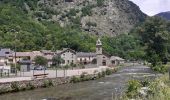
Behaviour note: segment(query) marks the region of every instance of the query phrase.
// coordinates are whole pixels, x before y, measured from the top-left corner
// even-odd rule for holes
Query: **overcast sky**
[[[170,11],[170,0],[129,0],[132,1],[138,5],[142,11],[148,15],[152,16],[153,15],[157,14],[161,12]]]

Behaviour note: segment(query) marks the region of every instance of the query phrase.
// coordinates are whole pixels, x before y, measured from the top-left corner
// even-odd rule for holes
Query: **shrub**
[[[141,81],[142,86],[145,87],[149,86],[150,84],[151,83],[147,80],[143,80],[145,81]]]
[[[104,2],[104,0],[97,0],[97,6],[100,6],[98,7],[103,6]]]
[[[11,84],[11,88],[13,92],[15,92],[19,91],[19,89],[18,82],[12,82]]]
[[[106,71],[106,75],[110,75],[114,72],[112,70],[107,68]]]
[[[35,88],[35,86],[30,82],[27,84],[26,85],[28,90],[31,90]]]
[[[102,73],[100,71],[97,75],[99,76],[96,78],[101,78],[102,77]]]
[[[54,86],[53,81],[52,80],[48,80],[49,84],[49,86]]]
[[[67,69],[71,66],[68,65],[63,66],[65,69]]]
[[[84,7],[83,7],[81,11],[82,11],[82,16],[88,16],[86,15],[91,16],[92,15],[92,11],[93,5],[88,5]]]
[[[48,80],[44,80],[43,83],[42,87],[49,87],[49,81]]]
[[[161,65],[156,65],[155,67],[151,67],[151,69],[155,71],[160,73],[164,73],[168,72],[168,67],[164,65],[160,64]]]
[[[107,72],[103,71],[101,73],[102,77],[105,77],[106,73]]]
[[[142,87],[141,83],[137,80],[130,80],[128,83],[128,87],[126,93],[127,97],[132,98],[136,98],[138,95],[138,90]]]
[[[0,90],[0,94],[1,94],[5,93],[9,91],[6,87],[1,87]]]
[[[68,16],[76,16],[76,13],[79,11],[73,8],[71,9],[70,10],[68,14]]]
[[[70,81],[70,82],[75,83],[80,82],[80,77],[73,76]]]
[[[94,22],[87,22],[86,25],[90,27],[92,26],[95,27],[98,25]]]
[[[151,100],[170,100],[170,87],[165,83],[169,80],[167,76],[163,76],[163,77],[157,79],[153,82],[151,83],[149,87],[150,89],[149,93],[148,94],[148,98],[146,99]]]

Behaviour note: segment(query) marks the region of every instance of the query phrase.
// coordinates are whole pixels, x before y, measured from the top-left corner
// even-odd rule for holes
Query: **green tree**
[[[46,66],[48,62],[48,61],[45,57],[41,56],[36,56],[34,60],[35,61],[35,65],[40,66]]]
[[[103,6],[104,2],[104,0],[97,0],[97,6],[100,6],[98,7]]]
[[[152,18],[148,18],[142,25],[142,26],[139,27],[137,32],[138,32],[142,42],[145,47],[146,57],[144,58],[148,59],[146,60],[152,64],[152,67],[154,67],[162,63],[166,64],[168,60],[168,46],[169,34],[167,30],[167,25],[166,21],[160,18],[156,17],[150,17]]]
[[[54,66],[58,66],[62,63],[63,63],[64,60],[60,57],[62,56],[56,55],[52,58],[52,62]]]

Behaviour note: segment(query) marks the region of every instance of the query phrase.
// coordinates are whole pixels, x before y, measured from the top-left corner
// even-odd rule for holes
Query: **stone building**
[[[74,50],[67,48],[63,48],[63,50],[58,50],[56,51],[56,55],[58,55],[64,60],[62,64],[61,63],[62,66],[66,65],[75,64],[77,63],[76,59],[77,57],[76,56],[76,52]]]
[[[13,54],[12,56],[13,52],[11,49],[0,49],[0,61],[1,63],[5,63],[7,65],[13,63]]]
[[[111,56],[104,52],[103,51],[102,47],[102,43],[100,39],[98,39],[96,43],[96,52],[97,62],[97,66],[107,66],[112,67],[117,65],[122,64],[124,63],[124,59],[121,58],[116,56]]]
[[[98,39],[96,43],[96,50],[97,62],[97,66],[109,66],[110,64],[110,55],[107,54],[103,52],[102,45],[102,43],[100,39]]]
[[[95,63],[96,57],[96,53],[91,52],[87,53],[89,52],[78,52],[77,54],[76,52],[77,59],[77,63],[82,64],[86,64]]]
[[[16,58],[16,62],[18,62],[24,60],[28,60],[32,61],[33,64],[34,62],[34,58],[37,56],[41,56],[45,57],[48,61],[48,67],[51,67],[52,63],[52,58],[56,55],[58,55],[64,60],[62,64],[61,64],[62,66],[66,65],[75,64],[85,64],[83,65],[90,64],[95,64],[99,67],[100,66],[110,66],[110,67],[118,65],[124,63],[124,59],[121,58],[116,56],[111,56],[103,51],[102,44],[101,40],[99,38],[96,42],[96,52],[77,52],[73,50],[68,48],[64,48],[63,50],[57,50],[56,52],[52,52],[51,50],[31,51],[29,52],[15,52],[9,49],[1,49],[0,52],[0,62],[3,63],[8,64],[15,63],[15,56]]]

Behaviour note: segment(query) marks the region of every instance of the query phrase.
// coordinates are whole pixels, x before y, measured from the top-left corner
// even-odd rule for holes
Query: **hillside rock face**
[[[101,35],[115,36],[124,33],[129,32],[129,30],[133,28],[135,24],[145,19],[146,15],[141,12],[138,6],[137,6],[133,3],[127,0],[39,0],[37,3],[37,8],[34,15],[39,20],[45,20],[45,19],[59,22],[60,26],[65,27],[63,26],[71,25],[74,27],[79,27],[84,31],[92,34]],[[27,9],[29,9],[28,6]]]
[[[156,15],[157,16],[161,17],[167,20],[170,20],[170,11],[166,12],[163,12]]]

